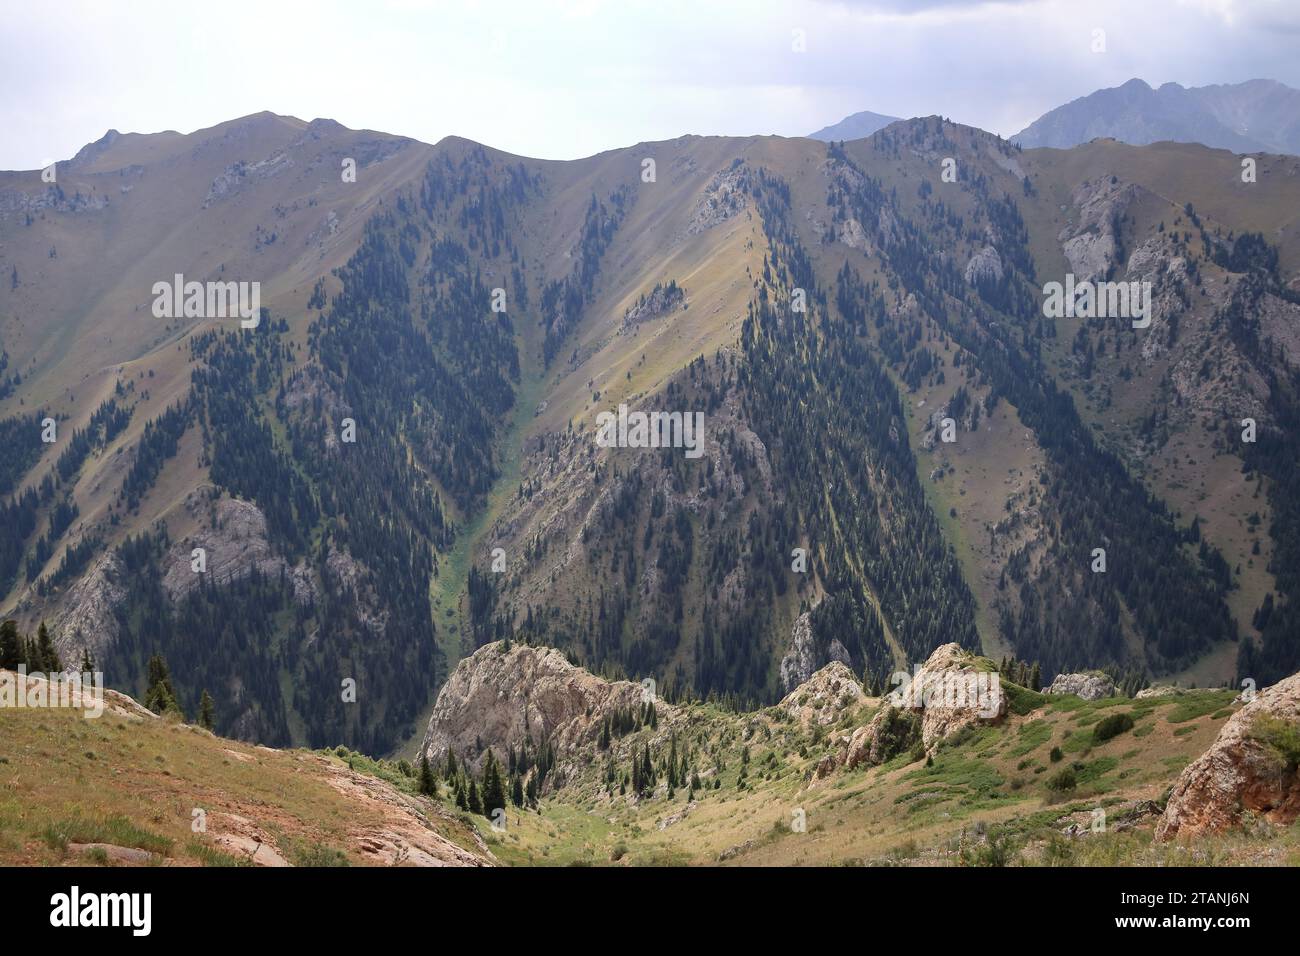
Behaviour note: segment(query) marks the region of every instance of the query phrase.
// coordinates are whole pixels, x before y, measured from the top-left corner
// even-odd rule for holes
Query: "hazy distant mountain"
[[[1104,136],[1139,145],[1160,141],[1192,142],[1242,152],[1300,153],[1300,92],[1272,80],[1260,79],[1234,84],[1187,88],[1171,82],[1154,89],[1136,77],[1119,87],[1100,90],[1048,112],[1012,139],[1024,146],[1066,148]]]
[[[810,134],[810,138],[825,141],[847,141],[866,137],[892,123],[897,122],[899,118],[867,111],[863,111],[851,115],[837,123]]]

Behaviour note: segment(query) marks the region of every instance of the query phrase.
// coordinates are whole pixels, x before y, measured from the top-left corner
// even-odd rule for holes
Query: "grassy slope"
[[[1192,697],[1084,702],[1074,698],[1045,698],[1028,714],[960,736],[944,746],[929,767],[904,755],[879,768],[839,772],[809,784],[804,777],[833,748],[834,732],[819,743],[771,709],[752,716],[701,711],[698,733],[723,756],[722,789],[704,792],[685,818],[660,830],[660,822],[687,809],[687,794],[680,790],[671,802],[662,796],[631,804],[624,798],[599,795],[586,777],[545,801],[542,815],[511,812],[508,831],[487,837],[495,855],[509,864],[714,864],[725,851],[734,865],[953,865],[980,860],[981,847],[1005,846],[1008,862],[1031,864],[1255,863],[1267,861],[1300,865],[1300,832],[1295,828],[1270,838],[1235,835],[1199,840],[1194,849],[1152,845],[1154,815],[1134,828],[1066,839],[1058,832],[1071,822],[1090,823],[1093,808],[1107,809],[1113,823],[1133,801],[1160,800],[1181,769],[1207,747],[1232,711],[1230,693],[1205,691]],[[1123,710],[1135,716],[1136,728],[1099,745],[1092,742],[1092,725],[1103,716]],[[1058,770],[1072,765],[1081,781],[1075,790],[1058,796],[1045,784]],[[736,790],[746,725],[751,727],[749,789]],[[876,705],[872,700],[843,722],[859,726]],[[794,833],[790,826],[796,808],[806,813],[807,833]],[[1054,764],[1049,752],[1059,745],[1063,759]],[[992,845],[975,834],[979,828],[992,836]]]
[[[543,799],[540,812],[510,809],[505,832],[493,832],[485,819],[454,811],[445,792],[434,806],[422,802],[421,823],[465,850],[476,852],[480,835],[496,860],[509,865],[599,865],[716,864],[724,854],[731,865],[955,865],[981,863],[1150,865],[1180,863],[1300,865],[1300,827],[1199,839],[1190,846],[1152,844],[1153,816],[1143,816],[1136,827],[1066,838],[1059,831],[1071,822],[1087,826],[1098,807],[1116,824],[1136,801],[1161,800],[1181,769],[1207,748],[1234,708],[1231,692],[1209,691],[1145,700],[1044,697],[1011,687],[1013,712],[1002,725],[968,729],[942,745],[930,765],[905,753],[879,768],[836,771],[816,780],[811,771],[845,734],[869,720],[880,701],[834,704],[834,717],[823,728],[775,707],[748,714],[727,713],[707,704],[684,705],[671,725],[705,784],[690,806],[685,789],[638,800],[602,792],[603,754],[579,755],[567,786]],[[226,866],[240,861],[212,842],[225,814],[246,818],[267,834],[292,864],[372,863],[358,847],[387,825],[382,807],[356,799],[333,784],[349,768],[365,786],[414,794],[415,780],[394,764],[343,752],[276,751],[218,738],[175,721],[133,719],[110,713],[91,721],[72,711],[0,709],[0,865],[55,865],[72,861],[69,842],[103,842],[148,850],[157,864]],[[650,742],[656,759],[666,754],[669,726],[622,737],[616,767],[624,771],[626,748]],[[1122,711],[1134,717],[1134,728],[1100,744],[1092,736],[1099,719]],[[1062,795],[1046,781],[1071,766],[1079,784]],[[207,836],[191,832],[194,807],[204,807],[211,822]],[[790,830],[796,809],[806,814],[806,833]]]
[[[351,798],[330,783],[330,769],[346,766],[338,756],[301,750],[277,751],[224,739],[176,721],[134,719],[107,712],[97,719],[85,719],[79,711],[0,709],[0,865],[54,865],[71,861],[66,842],[102,842],[148,850],[162,863],[182,865],[225,865],[239,861],[211,842],[225,813],[247,818],[272,837],[287,861],[297,864],[343,864],[368,862],[357,848],[358,836],[384,828],[386,819],[378,806]],[[472,829],[455,815],[430,812],[425,817],[428,826],[462,848],[476,853]],[[193,808],[204,808],[209,820],[208,835],[192,833]],[[363,772],[376,766],[353,754],[344,757]],[[412,786],[390,771],[387,778],[409,792]]]

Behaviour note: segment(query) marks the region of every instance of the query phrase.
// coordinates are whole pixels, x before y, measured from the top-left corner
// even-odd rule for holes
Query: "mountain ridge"
[[[567,162],[526,160],[451,136],[437,145],[254,114],[125,179],[70,179],[54,194],[33,174],[0,177],[17,282],[0,291],[0,337],[23,380],[10,383],[0,415],[22,437],[33,407],[68,416],[55,449],[21,443],[8,494],[19,519],[4,607],[30,629],[48,616],[66,657],[76,657],[93,630],[121,643],[95,646],[127,687],[138,686],[149,652],[162,648],[192,691],[211,686],[228,732],[276,742],[343,742],[381,753],[419,736],[435,690],[460,657],[506,633],[560,646],[594,669],[756,705],[779,696],[783,660],[845,662],[864,676],[919,662],[944,641],[1033,656],[1047,672],[1102,665],[1165,674],[1212,659],[1211,684],[1238,677],[1235,635],[1285,629],[1257,613],[1286,578],[1272,575],[1269,505],[1243,475],[1242,451],[1202,421],[1249,411],[1271,425],[1257,383],[1287,370],[1285,283],[1296,271],[1285,157],[1263,159],[1258,193],[1241,195],[1220,184],[1230,157],[1193,148],[1084,146],[1064,154],[1019,150],[997,137],[933,117],[903,122],[841,147],[778,137],[678,137]],[[150,281],[198,263],[198,275],[264,275],[266,314],[258,332],[241,336],[209,321],[174,321],[162,336],[146,311]],[[1035,303],[1043,280],[1066,272],[1160,278],[1153,336],[1144,339],[1074,318],[1049,327]],[[590,419],[621,402],[652,408],[703,407],[717,422],[701,461],[593,447]],[[96,237],[128,225],[159,252],[130,273]],[[97,295],[88,304],[33,297],[66,262]],[[215,659],[193,642],[222,642],[222,613],[247,628],[247,659]],[[1088,574],[1085,559],[1101,527],[1122,563],[1110,579]],[[199,543],[223,563],[207,587],[179,588]],[[1175,453],[1182,441],[1213,442],[1222,475]],[[356,710],[338,706],[338,682],[350,674],[366,689]],[[1165,390],[1197,408],[1199,417],[1160,419]],[[1234,235],[1257,229],[1278,238],[1277,258]],[[1211,480],[1218,497],[1204,510],[1182,490]],[[1236,327],[1250,286],[1263,327]],[[679,307],[644,311],[663,287],[680,291]],[[353,151],[360,159],[360,190],[336,172]],[[357,424],[363,457],[338,436],[344,417]],[[1168,457],[1166,476],[1143,470],[1153,447]],[[59,353],[49,333],[62,327],[81,351]],[[1135,560],[1162,585],[1153,594],[1130,569]],[[939,179],[945,156],[958,159],[958,182]],[[939,438],[946,414],[955,421],[956,448]],[[507,294],[505,313],[489,308],[495,287]],[[806,573],[790,567],[794,547],[806,551]],[[1126,501],[1128,523],[1106,517]],[[1267,643],[1282,669],[1288,649]],[[108,269],[85,269],[107,250]]]
[[[1172,81],[1155,88],[1136,77],[1117,87],[1098,90],[1051,110],[1010,139],[1027,147],[1067,148],[1105,135],[1140,146],[1159,141],[1199,142],[1210,147],[1243,152],[1300,153],[1300,92],[1273,80],[1257,79],[1238,83],[1186,88]]]

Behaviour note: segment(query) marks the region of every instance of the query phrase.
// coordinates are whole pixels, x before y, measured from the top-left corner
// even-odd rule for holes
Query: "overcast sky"
[[[688,0],[578,0],[550,3],[539,0],[357,0],[353,2],[266,0],[195,4],[177,0],[0,0],[0,168],[32,169],[69,156],[113,127],[123,132],[190,131],[262,110],[402,134],[430,142],[454,133],[529,157],[574,158],[610,148],[693,133],[804,135],[862,109],[898,116],[939,114],[1009,136],[1052,107],[1130,78],[1196,85],[1269,77],[1300,88],[1300,0]],[[1096,29],[1105,30],[1106,52],[1091,52]],[[796,52],[796,31],[802,31],[805,52]]]

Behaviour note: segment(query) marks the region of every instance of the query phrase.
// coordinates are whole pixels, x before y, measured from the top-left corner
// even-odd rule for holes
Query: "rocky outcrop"
[[[942,742],[970,725],[1000,722],[1007,713],[1007,701],[997,673],[981,667],[976,656],[954,643],[940,646],[909,680],[889,694],[870,722],[839,738],[837,750],[823,758],[813,770],[814,778],[824,778],[840,767],[877,766],[920,744],[931,754]],[[827,684],[835,678],[838,664],[820,670],[814,679]],[[781,703],[787,707],[804,693],[802,686]],[[837,719],[842,709],[831,717]]]
[[[719,172],[712,177],[697,202],[684,231],[685,236],[697,235],[736,216],[746,208],[748,191],[752,180],[748,167],[741,164]]]
[[[285,152],[281,151],[254,163],[248,163],[242,160],[228,166],[212,181],[201,207],[207,209],[217,202],[238,194],[249,184],[270,179],[295,166],[293,159]]]
[[[955,643],[949,643],[936,649],[925,663],[913,673],[910,681],[894,690],[888,697],[890,703],[901,709],[920,710],[922,723],[922,741],[927,751],[933,751],[941,741],[972,724],[998,722],[1006,715],[1007,699],[1002,690],[998,674],[980,666],[975,655]]]
[[[1004,272],[1002,263],[999,253],[992,245],[986,245],[969,260],[964,271],[964,279],[967,284],[975,286],[991,285],[1002,280]]]
[[[1135,699],[1144,699],[1156,697],[1175,696],[1184,694],[1186,691],[1171,685],[1155,685],[1141,690],[1135,695]]]
[[[453,842],[432,827],[431,822],[449,830],[454,823],[453,815],[436,803],[403,792],[381,779],[353,771],[327,758],[312,756],[323,764],[329,784],[346,798],[351,806],[365,811],[366,825],[352,828],[349,833],[351,845],[368,862],[375,865],[436,867],[453,866],[488,866],[493,864],[492,855],[477,833],[472,831],[473,849],[468,849]]]
[[[679,309],[685,309],[685,290],[673,280],[666,284],[657,283],[648,295],[642,295],[637,302],[626,310],[623,321],[623,329],[667,315]]]
[[[173,601],[178,600],[198,585],[201,573],[194,570],[194,549],[203,549],[204,571],[210,582],[225,584],[245,578],[255,570],[272,579],[284,573],[289,577],[297,602],[306,604],[314,600],[317,593],[306,567],[291,568],[282,556],[274,552],[268,538],[266,518],[260,508],[251,501],[225,497],[211,501],[203,491],[195,491],[186,500],[187,511],[201,519],[203,526],[195,534],[173,545],[165,560],[162,583],[164,590]]]
[[[846,670],[851,670],[853,661],[850,653],[838,639],[831,639],[822,652],[818,649],[812,633],[810,612],[805,612],[796,619],[791,632],[791,646],[780,662],[780,673],[782,688],[788,693],[811,679],[818,668],[830,663],[841,663]]]
[[[1156,833],[1157,839],[1184,838],[1231,829],[1245,822],[1248,815],[1279,825],[1288,825],[1300,817],[1300,772],[1297,768],[1296,740],[1300,737],[1300,674],[1294,675],[1262,691],[1226,722],[1213,744],[1201,757],[1183,769],[1171,793]]]
[[[915,713],[902,710],[886,703],[878,710],[869,724],[854,731],[848,741],[844,751],[843,763],[846,769],[853,769],[860,765],[877,766],[914,746],[920,735],[920,721]]]
[[[103,660],[106,652],[117,640],[118,626],[115,610],[126,599],[126,590],[122,583],[123,567],[117,552],[114,548],[98,558],[88,572],[74,582],[69,589],[62,611],[55,619],[53,629],[57,648],[66,661],[80,661],[82,649],[88,649],[97,660]]]
[[[1071,694],[1084,700],[1091,701],[1113,696],[1115,691],[1113,680],[1104,673],[1093,672],[1058,674],[1045,692],[1049,694]]]
[[[805,612],[796,619],[791,631],[791,646],[780,662],[780,676],[783,688],[788,694],[812,677],[815,669],[815,652],[811,627],[811,613]]]
[[[604,717],[619,709],[639,709],[647,698],[648,688],[626,681],[606,681],[574,665],[557,649],[496,642],[484,646],[458,664],[439,693],[420,751],[432,761],[441,763],[450,751],[476,769],[490,747],[501,758],[507,749],[530,738],[536,746],[547,740],[560,759],[597,740]],[[660,723],[670,722],[675,708],[660,700],[654,702]]]
[[[326,564],[326,571],[336,592],[348,595],[353,605],[359,621],[369,632],[377,637],[385,632],[390,613],[383,607],[373,583],[373,574],[363,563],[355,559],[347,552],[331,548]]]
[[[1138,188],[1132,184],[1123,182],[1114,177],[1101,177],[1080,183],[1072,192],[1072,201],[1078,209],[1078,222],[1066,226],[1057,237],[1077,282],[1105,279],[1117,261],[1119,246],[1115,236],[1115,225],[1138,194]]]
[[[815,724],[826,725],[837,722],[842,714],[863,701],[865,697],[862,688],[851,670],[843,663],[836,661],[822,668],[784,698],[778,706],[804,727]]]

